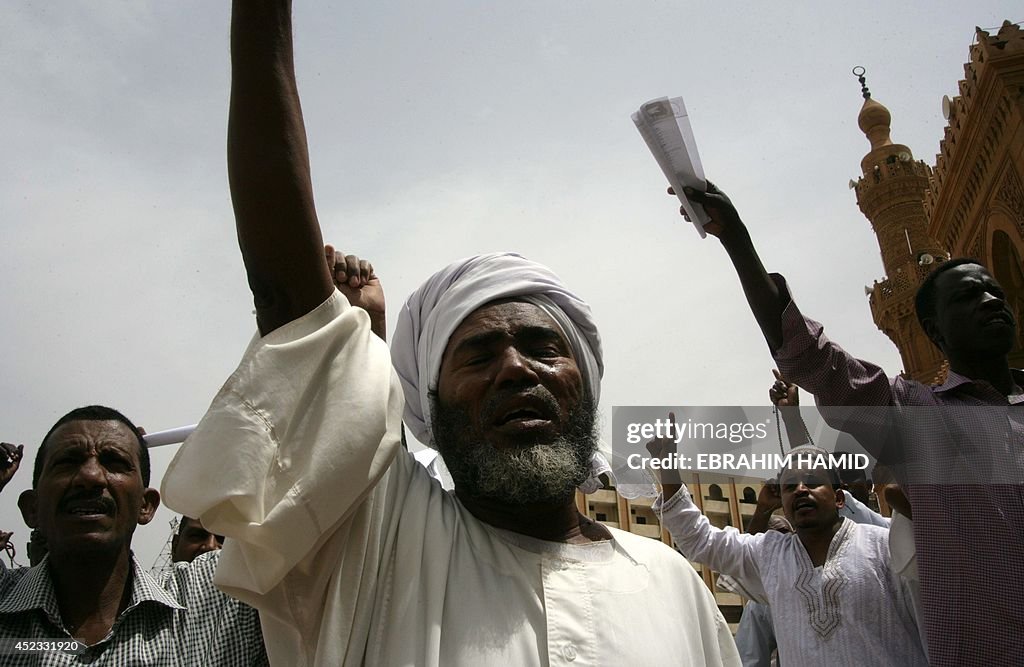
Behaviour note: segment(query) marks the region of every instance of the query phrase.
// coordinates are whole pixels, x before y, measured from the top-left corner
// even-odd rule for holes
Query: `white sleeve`
[[[777,643],[772,619],[769,606],[752,602],[744,606],[741,619],[735,637],[735,641],[744,667],[770,667],[772,663],[772,654],[777,647]]]
[[[342,561],[348,551],[371,552],[379,546],[368,542],[379,538],[383,501],[368,498],[400,449],[402,393],[385,344],[371,333],[366,311],[352,307],[338,291],[308,314],[251,343],[235,373],[226,382],[195,431],[179,449],[163,481],[162,493],[168,505],[188,516],[199,517],[209,530],[228,537],[217,575],[217,585],[256,606],[296,566],[311,559],[337,532],[352,533],[341,545],[333,544],[327,557]],[[337,571],[340,562],[321,564]]]
[[[663,527],[669,531],[675,543],[687,558],[707,565],[717,572],[729,575],[741,581],[755,599],[762,600],[766,597],[761,579],[757,555],[765,538],[765,533],[754,535],[739,532],[734,528],[730,527],[723,530],[713,526],[692,501],[688,488],[684,485],[667,503],[660,496],[651,508],[660,516]]]
[[[857,523],[879,526],[886,529],[890,529],[890,519],[882,516],[857,499],[848,491],[844,489],[843,492],[847,511],[846,516]]]

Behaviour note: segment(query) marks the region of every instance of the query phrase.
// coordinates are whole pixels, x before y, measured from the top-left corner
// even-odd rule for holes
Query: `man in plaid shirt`
[[[21,495],[18,504],[28,525],[43,532],[50,554],[36,567],[10,570],[0,564],[0,664],[13,666],[78,664],[105,665],[267,665],[258,615],[253,609],[221,593],[212,583],[220,552],[205,554],[190,564],[180,564],[159,584],[139,564],[130,550],[134,529],[151,521],[159,504],[159,492],[149,486],[149,456],[138,429],[119,412],[100,406],[75,409],[60,419],[45,437],[36,456],[32,488]],[[48,650],[41,655],[21,650],[31,640],[57,640],[67,643],[74,638],[85,647],[78,655]],[[0,471],[0,490],[11,479],[21,460],[22,450],[3,445],[9,464]]]
[[[820,406],[841,406],[821,411],[830,424],[854,434],[865,448],[893,469],[912,505],[920,587],[929,657],[932,665],[1012,665],[1024,662],[1024,635],[1017,626],[1024,613],[1024,482],[1024,373],[1009,368],[1008,356],[1016,337],[1016,322],[1002,289],[983,266],[972,260],[951,260],[939,266],[922,285],[915,302],[921,326],[949,360],[950,371],[944,384],[932,388],[903,377],[889,379],[878,366],[856,359],[826,337],[820,324],[804,317],[793,302],[783,277],[765,271],[747,230],[729,199],[710,182],[705,193],[688,189],[686,195],[704,206],[712,220],[705,229],[720,239],[736,269],[751,308],[783,375],[814,394]]]

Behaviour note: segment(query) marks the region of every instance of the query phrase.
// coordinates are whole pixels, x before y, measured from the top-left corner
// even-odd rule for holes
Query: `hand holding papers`
[[[692,221],[702,238],[706,236],[704,225],[711,221],[702,206],[696,205],[684,196],[684,186],[704,192],[707,185],[683,99],[679,97],[671,98],[663,97],[645,103],[632,115],[632,119],[681,202],[688,218]]]

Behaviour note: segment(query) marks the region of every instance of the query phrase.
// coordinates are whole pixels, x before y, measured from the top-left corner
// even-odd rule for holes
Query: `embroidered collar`
[[[825,562],[820,571],[820,586],[816,584],[816,569],[802,543],[797,549],[799,561],[795,587],[804,601],[810,625],[821,638],[828,638],[840,625],[842,621],[841,606],[842,591],[848,583],[848,578],[840,564],[842,552],[849,542],[849,538],[855,526],[854,521],[844,518],[840,527],[831,540]]]

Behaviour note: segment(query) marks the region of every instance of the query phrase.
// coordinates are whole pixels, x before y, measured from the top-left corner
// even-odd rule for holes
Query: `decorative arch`
[[[1006,294],[1007,302],[1014,313],[1018,324],[1017,333],[1017,340],[1010,354],[1010,364],[1014,367],[1024,366],[1024,265],[1021,258],[1024,253],[1024,241],[1017,232],[1016,224],[1002,211],[993,213],[988,222],[989,237],[986,258],[992,275],[1002,286]]]

